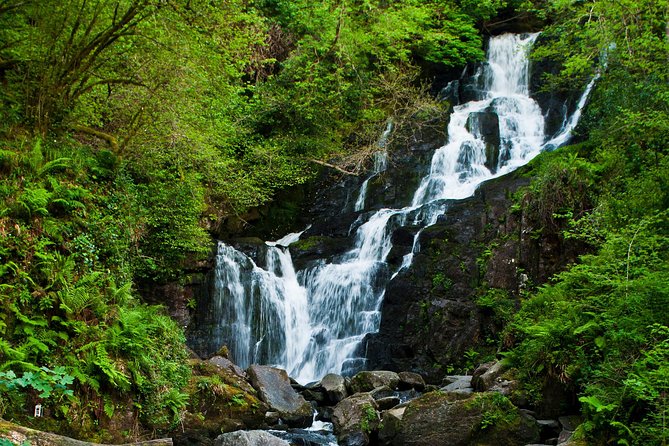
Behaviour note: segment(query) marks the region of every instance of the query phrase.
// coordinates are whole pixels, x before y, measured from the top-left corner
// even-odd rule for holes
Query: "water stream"
[[[299,239],[299,234],[290,234],[282,239],[268,244],[264,268],[257,266],[250,258],[223,243],[219,243],[213,315],[220,322],[213,334],[221,345],[227,344],[236,363],[243,367],[253,363],[271,364],[285,369],[301,383],[313,382],[328,373],[353,373],[364,367],[364,352],[359,351],[365,334],[378,332],[381,306],[387,283],[398,273],[385,262],[392,247],[391,236],[394,230],[408,223],[425,227],[432,225],[445,210],[447,200],[470,197],[482,182],[507,173],[525,164],[543,150],[552,149],[567,142],[592,84],[588,88],[579,102],[577,111],[556,135],[545,135],[544,117],[538,104],[528,95],[529,65],[527,53],[537,34],[516,35],[506,34],[491,39],[487,59],[481,72],[484,88],[476,100],[454,107],[448,127],[448,142],[434,152],[429,173],[423,178],[409,205],[399,209],[382,209],[372,214],[356,229],[354,246],[349,252],[332,259],[323,259],[305,270],[295,271],[287,246]],[[386,169],[385,142],[392,129],[390,123],[380,139],[374,169],[362,186],[355,204],[355,211],[363,211],[366,205],[368,180]],[[400,269],[409,267],[414,253],[419,247],[417,234],[412,251],[406,254]]]

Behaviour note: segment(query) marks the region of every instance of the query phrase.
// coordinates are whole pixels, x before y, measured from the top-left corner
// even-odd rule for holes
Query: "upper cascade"
[[[454,108],[448,126],[448,142],[434,152],[429,172],[421,181],[410,204],[400,209],[385,208],[371,214],[361,213],[354,235],[355,243],[349,252],[330,258],[324,258],[299,271],[295,271],[287,246],[299,238],[299,234],[291,234],[276,242],[268,243],[264,269],[258,267],[251,259],[223,243],[219,245],[212,316],[222,328],[214,333],[218,345],[228,344],[235,362],[244,367],[252,363],[272,364],[287,370],[289,374],[302,383],[314,381],[329,373],[351,374],[365,367],[365,356],[361,343],[366,335],[379,331],[380,311],[387,283],[398,273],[386,261],[392,246],[391,236],[396,229],[409,223],[426,227],[435,223],[439,215],[443,214],[449,200],[470,197],[482,182],[509,172],[525,164],[555,141],[565,143],[576,121],[570,119],[557,135],[545,136],[544,117],[538,104],[529,95],[529,65],[528,52],[538,34],[506,34],[491,38],[486,62],[480,73],[484,87],[479,97]],[[379,140],[379,151],[375,158],[374,177],[387,168],[385,143],[393,127],[390,123]],[[365,206],[368,178],[362,186],[354,208],[360,213]],[[400,269],[410,267],[413,251],[419,249],[417,234],[411,251],[406,254]],[[584,103],[589,87],[579,105],[578,114]]]

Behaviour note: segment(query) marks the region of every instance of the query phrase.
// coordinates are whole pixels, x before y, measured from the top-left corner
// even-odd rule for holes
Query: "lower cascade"
[[[290,234],[275,242],[267,242],[264,258],[259,267],[250,257],[219,241],[209,318],[216,322],[210,343],[220,346],[227,345],[233,360],[243,368],[251,364],[268,364],[283,368],[300,383],[316,381],[328,373],[352,374],[364,368],[366,355],[362,348],[364,336],[379,331],[380,311],[387,283],[398,273],[386,261],[392,246],[391,237],[395,229],[408,224],[424,227],[434,224],[447,207],[449,200],[470,197],[482,182],[506,174],[525,164],[544,150],[551,150],[567,142],[595,80],[587,86],[573,115],[565,118],[563,128],[554,135],[545,135],[543,110],[529,95],[529,64],[527,53],[538,34],[504,34],[490,39],[487,61],[476,75],[483,86],[476,99],[454,107],[448,127],[448,141],[433,154],[429,172],[421,181],[410,203],[399,209],[384,208],[372,213],[363,213],[367,196],[367,179],[362,185],[355,207],[360,216],[354,235],[355,241],[352,249],[333,258],[324,259],[296,272],[288,246],[299,239],[300,234]],[[392,128],[390,123],[381,138],[373,176],[386,169],[385,142]],[[417,234],[411,251],[406,254],[400,269],[410,267],[413,252],[419,249]]]

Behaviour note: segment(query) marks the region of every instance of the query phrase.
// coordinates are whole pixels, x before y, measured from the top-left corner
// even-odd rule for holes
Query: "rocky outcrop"
[[[414,255],[411,268],[400,272],[388,285],[381,310],[382,316],[379,333],[369,336],[367,346],[369,369],[412,370],[426,377],[428,382],[438,383],[445,375],[444,365],[453,364],[470,367],[462,360],[468,350],[483,348],[486,338],[494,338],[502,327],[494,312],[485,299],[496,299],[495,304],[505,305],[512,310],[517,307],[520,294],[531,284],[545,283],[552,275],[576,260],[583,248],[578,242],[564,240],[559,230],[547,228],[527,215],[522,208],[512,208],[514,193],[530,182],[523,174],[529,168],[523,168],[509,175],[484,183],[472,198],[450,202],[446,211],[436,224],[423,230],[419,238],[420,251]]]
[[[401,390],[416,389],[414,390],[420,391],[424,390],[425,386],[425,382],[422,376],[419,374],[411,372],[405,371],[398,373],[399,380],[398,388]]]
[[[290,380],[285,370],[280,369],[268,366],[252,365],[247,371],[250,381],[259,394],[260,399],[269,405],[272,411],[277,413],[279,418],[288,425],[294,427],[308,427],[311,423],[313,412],[312,406],[300,395],[291,387]]]

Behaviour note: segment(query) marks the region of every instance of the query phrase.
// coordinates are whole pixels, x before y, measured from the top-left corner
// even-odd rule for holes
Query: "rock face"
[[[279,417],[287,424],[294,427],[308,427],[311,423],[313,412],[312,406],[300,395],[291,387],[290,380],[285,370],[274,368],[269,366],[251,365],[247,371],[250,380],[253,386],[258,392],[261,400],[268,404],[273,411],[278,413]]]
[[[486,156],[485,166],[493,173],[497,171],[497,167],[500,159],[500,146],[501,142],[500,137],[499,118],[496,112],[489,110],[481,112],[470,113],[466,125],[467,130],[475,136],[482,138],[485,144],[486,148],[485,152]]]
[[[528,184],[530,179],[523,177],[524,168],[512,174],[484,183],[473,197],[452,202],[436,224],[423,230],[418,241],[422,249],[415,254],[411,268],[402,271],[389,283],[381,309],[382,315],[379,333],[367,337],[368,367],[372,369],[397,370],[412,370],[426,377],[428,382],[438,382],[446,375],[439,364],[459,363],[467,350],[481,346],[487,337],[494,336],[501,328],[495,318],[495,314],[484,305],[478,305],[482,286],[490,290],[510,307],[515,309],[520,293],[530,283],[541,284],[567,264],[576,260],[583,249],[578,243],[564,240],[557,231],[543,230],[540,237],[532,236],[541,226],[526,216],[522,210],[511,212],[512,196],[519,188]]]
[[[255,430],[257,431],[237,431],[223,434],[216,438],[214,442],[214,446],[289,446],[289,442],[276,437],[265,431]]]

